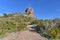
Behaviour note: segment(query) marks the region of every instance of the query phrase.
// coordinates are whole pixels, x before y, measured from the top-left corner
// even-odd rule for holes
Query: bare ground
[[[43,37],[39,34],[35,32],[27,30],[24,31],[15,33],[12,33],[2,39],[3,40],[47,40],[47,39]],[[29,29],[31,30],[30,27]]]

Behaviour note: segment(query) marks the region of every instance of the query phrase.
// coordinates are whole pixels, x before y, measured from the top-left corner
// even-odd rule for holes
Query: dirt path
[[[45,40],[47,39],[41,36],[37,33],[32,31],[26,30],[25,31],[14,33],[9,34],[8,36],[2,39],[3,40]],[[31,29],[30,28],[30,30],[31,30]]]

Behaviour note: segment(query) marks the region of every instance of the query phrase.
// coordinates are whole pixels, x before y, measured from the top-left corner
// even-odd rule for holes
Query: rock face
[[[33,8],[30,7],[25,10],[25,11],[30,17],[35,18]]]

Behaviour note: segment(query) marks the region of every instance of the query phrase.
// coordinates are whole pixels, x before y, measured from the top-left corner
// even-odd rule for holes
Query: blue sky
[[[27,7],[29,7],[29,4],[31,4],[31,6],[34,10],[34,12],[35,16],[39,19],[47,19],[60,18],[60,0],[0,0],[0,15],[4,15],[2,14],[7,13],[20,12],[24,12]]]

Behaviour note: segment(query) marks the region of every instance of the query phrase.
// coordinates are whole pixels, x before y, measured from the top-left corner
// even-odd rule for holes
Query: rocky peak
[[[30,7],[25,10],[25,11],[30,17],[35,18],[33,8]]]

